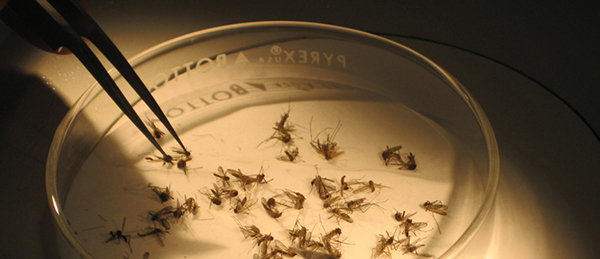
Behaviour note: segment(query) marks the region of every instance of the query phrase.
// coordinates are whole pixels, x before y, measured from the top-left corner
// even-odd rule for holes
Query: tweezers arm
[[[55,50],[61,47],[66,47],[76,56],[123,112],[157,149],[162,153],[164,157],[168,156],[164,151],[126,99],[104,67],[91,50],[81,38],[79,34],[74,30],[64,18],[50,3],[45,0],[18,0],[9,2],[7,8],[10,8],[10,13],[24,20],[30,18],[35,20],[28,23],[33,31],[34,31],[47,43]]]
[[[179,144],[184,151],[187,151],[174,129],[166,117],[164,113],[145,85],[131,66],[109,37],[108,37],[97,23],[85,12],[79,6],[74,4],[69,0],[50,0],[53,6],[58,10],[80,35],[89,39],[115,67],[157,117]]]

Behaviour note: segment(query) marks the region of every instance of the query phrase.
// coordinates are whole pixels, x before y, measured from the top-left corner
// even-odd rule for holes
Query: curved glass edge
[[[59,125],[56,130],[49,150],[46,168],[46,191],[51,213],[56,225],[60,230],[63,237],[67,240],[69,245],[75,250],[80,258],[94,258],[76,239],[74,233],[69,224],[66,218],[61,216],[63,209],[58,195],[57,176],[59,157],[65,140],[72,127],[72,124],[85,106],[95,98],[102,90],[98,84],[96,83],[89,87],[75,103],[73,107],[69,110]],[[64,234],[69,232],[70,235]]]
[[[443,254],[439,258],[449,258],[457,255],[473,237],[485,220],[494,203],[499,179],[499,153],[496,138],[490,123],[484,111],[463,86],[449,74],[435,63],[414,50],[389,39],[365,32],[340,26],[309,22],[287,21],[260,21],[220,26],[198,31],[183,35],[160,44],[141,52],[130,59],[130,64],[134,67],[146,61],[175,48],[198,43],[193,39],[215,33],[223,34],[229,31],[239,31],[245,29],[260,27],[292,27],[306,29],[313,29],[351,35],[361,38],[367,38],[397,48],[404,49],[437,72],[463,99],[471,109],[481,128],[485,139],[488,151],[489,173],[483,201],[473,221],[457,241]],[[58,198],[58,192],[56,184],[57,161],[65,138],[71,127],[74,120],[85,106],[103,89],[95,82],[75,103],[56,130],[50,149],[46,169],[46,185],[48,200],[52,213],[62,234],[73,248],[78,252],[81,258],[94,258],[77,241],[73,235],[67,235],[64,233],[74,233],[65,218],[61,217],[62,207]],[[114,69],[108,72],[116,79],[119,75]]]
[[[480,207],[475,217],[475,219],[457,241],[443,254],[438,258],[450,258],[458,255],[466,246],[483,224],[494,204],[498,187],[500,174],[500,166],[499,151],[496,137],[491,125],[481,106],[473,99],[468,91],[453,77],[440,68],[439,69],[443,72],[453,81],[459,91],[461,91],[465,98],[464,99],[475,114],[480,126],[485,139],[488,151],[488,169],[489,173],[482,205]]]

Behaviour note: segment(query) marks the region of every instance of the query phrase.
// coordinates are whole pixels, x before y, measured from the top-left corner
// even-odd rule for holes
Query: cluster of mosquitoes
[[[228,203],[233,214],[249,214],[251,207],[262,205],[266,214],[276,221],[287,210],[303,210],[305,202],[310,193],[306,195],[289,189],[284,189],[272,197],[261,197],[258,205],[258,199],[253,197],[250,191],[258,185],[268,184],[274,179],[268,179],[262,166],[258,174],[245,174],[239,169],[225,169],[219,166],[214,174],[215,180],[211,188],[206,187],[198,191],[209,200],[209,208],[213,206],[224,206]],[[344,242],[342,229],[338,228],[328,231],[322,226],[325,234],[315,235],[297,219],[292,229],[287,229],[288,241],[277,240],[270,234],[262,233],[259,227],[252,225],[244,225],[236,220],[239,229],[245,240],[253,240],[253,259],[271,259],[299,257],[321,259],[342,257],[343,245],[351,245]],[[315,167],[317,175],[310,182],[312,196],[317,196],[322,202],[322,209],[327,212],[328,220],[341,221],[353,223],[352,213],[364,213],[374,206],[383,210],[378,203],[368,201],[361,194],[375,193],[383,188],[391,188],[371,180],[347,179],[345,175],[340,177],[339,182],[319,175],[317,164]],[[415,222],[410,218],[418,212],[409,213],[396,211],[391,217],[397,221],[395,228],[377,236],[371,258],[392,258],[392,252],[396,251],[423,257],[437,257],[432,254],[417,252],[425,244],[420,244],[419,232],[427,231],[427,222]],[[193,197],[185,198],[182,204],[178,199],[175,206],[171,205],[165,206],[160,210],[148,213],[149,227],[136,234],[141,238],[155,237],[162,246],[171,226],[189,215],[196,215],[201,207]],[[277,140],[283,143],[282,153],[276,158],[282,161],[295,162],[300,160],[298,147],[294,146],[291,133],[295,130],[289,122],[289,108],[273,126],[274,133],[256,146],[272,140]],[[339,121],[335,128],[326,128],[313,137],[311,132],[310,144],[318,154],[328,161],[343,154],[334,139],[342,125]],[[388,147],[380,154],[385,166],[399,166],[398,169],[414,171],[417,167],[414,154],[408,153],[404,158],[400,153],[401,146]],[[173,149],[175,156],[158,157],[160,156],[145,157],[149,161],[160,162],[164,165],[176,166],[187,175],[188,170],[187,163],[192,160],[191,150]],[[445,215],[448,207],[438,200],[424,202],[421,206],[426,212],[430,212],[441,234],[440,229],[434,214]],[[124,229],[126,220],[124,216],[120,230],[108,232],[109,238],[104,242],[127,243],[130,253],[132,235],[124,235]],[[169,186],[161,187],[148,184],[148,189],[155,194],[161,204],[174,200],[173,191]],[[155,138],[159,138],[164,134],[155,124],[148,120],[147,124],[151,129]],[[143,258],[149,258],[150,254],[145,252]],[[328,129],[332,133],[324,133]],[[318,138],[323,133],[324,138]]]

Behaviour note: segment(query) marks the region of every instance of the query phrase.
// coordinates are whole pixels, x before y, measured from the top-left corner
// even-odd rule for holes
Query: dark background
[[[545,1],[464,2],[448,1],[302,1],[295,2],[277,1],[197,1],[185,0],[165,1],[151,0],[112,1],[88,0],[89,8],[99,23],[128,57],[159,43],[183,34],[211,27],[241,22],[271,20],[292,20],[318,22],[343,26],[391,37],[421,40],[464,50],[497,62],[528,78],[563,102],[589,128],[578,131],[567,131],[574,139],[584,135],[597,146],[600,127],[600,49],[600,9],[591,1],[576,1],[556,3]],[[53,252],[28,242],[32,235],[40,243],[49,242],[37,232],[41,230],[51,237],[45,224],[48,219],[43,177],[44,163],[53,130],[74,100],[63,96],[79,96],[85,88],[61,88],[61,79],[72,75],[44,74],[47,66],[77,62],[71,57],[55,57],[33,48],[10,32],[4,25],[0,24],[0,126],[0,195],[3,199],[2,248],[0,255],[4,258],[38,258]],[[574,220],[592,220],[583,236],[590,236],[592,244],[598,241],[599,224],[595,222],[598,209],[600,170],[587,167],[587,171],[576,174],[576,178],[548,186],[546,192],[564,192],[568,200],[576,196],[572,206],[566,208]],[[562,168],[570,168],[569,154],[565,154],[565,160],[552,155],[547,162],[551,168],[553,163]],[[75,75],[88,85],[94,81],[80,69]],[[600,160],[600,154],[585,154],[592,159]],[[528,180],[543,180],[541,175],[533,175]],[[571,172],[565,170],[562,176],[568,179]],[[529,101],[534,108],[538,101],[533,98]],[[32,62],[40,66],[29,66]]]

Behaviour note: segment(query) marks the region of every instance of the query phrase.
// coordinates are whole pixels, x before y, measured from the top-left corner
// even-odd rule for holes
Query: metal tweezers
[[[50,47],[58,52],[64,47],[71,51],[81,62],[123,112],[158,150],[162,153],[164,159],[170,161],[171,156],[167,155],[160,145],[134,110],[105,68],[82,38],[84,37],[94,44],[101,52],[114,66],[142,99],[180,145],[184,152],[189,153],[186,149],[156,101],[139,77],[122,54],[100,27],[81,7],[70,0],[14,0],[8,2],[7,6],[2,11],[2,19],[11,27],[21,33],[33,32]]]

